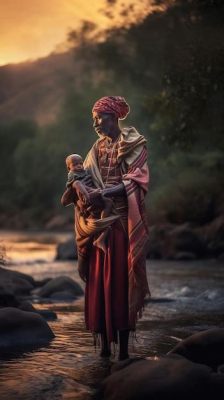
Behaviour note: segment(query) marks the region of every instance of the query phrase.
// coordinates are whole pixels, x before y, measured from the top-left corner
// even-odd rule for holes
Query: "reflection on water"
[[[0,360],[0,400],[33,400],[72,399],[85,400],[93,397],[95,386],[109,373],[111,364],[116,362],[116,355],[108,361],[100,359],[98,352],[94,348],[91,334],[85,331],[83,316],[83,298],[77,301],[71,302],[35,304],[38,309],[47,308],[57,313],[58,319],[49,323],[55,334],[55,338],[47,347],[43,347],[33,351],[24,350],[22,354],[14,351],[10,354],[3,354]],[[132,356],[148,356],[153,357],[164,354],[168,351],[181,339],[197,331],[217,326],[223,326],[224,284],[224,267],[215,261],[177,262],[151,261],[147,267],[153,301],[146,304],[143,318],[138,323],[137,340],[130,339],[130,352]],[[8,267],[33,275],[36,280],[51,276],[68,275],[80,282],[78,275],[76,262],[55,262],[52,255],[56,249],[53,240],[43,248],[47,252],[44,262],[40,262],[39,251],[42,252],[45,238],[40,235],[39,240],[31,238],[28,247],[24,237],[17,236],[17,253],[16,264]],[[23,262],[22,247],[30,256]],[[8,238],[8,244],[15,248],[13,239]]]
[[[7,253],[7,257],[9,261],[14,263],[29,262],[33,262],[34,260],[43,261],[52,261],[55,256],[55,244],[61,242],[67,239],[71,236],[69,233],[31,232],[28,233],[24,232],[1,231],[0,242],[5,248]]]
[[[55,334],[55,338],[47,347],[43,347],[35,351],[25,352],[21,355],[11,353],[4,357],[0,363],[0,398],[5,400],[34,399],[66,399],[70,398],[77,399],[88,399],[94,392],[94,385],[109,373],[110,363],[101,360],[95,352],[93,344],[92,336],[84,330],[83,316],[82,312],[75,311],[75,307],[66,305],[62,307],[62,312],[59,304],[55,305],[50,304],[46,306],[53,310],[57,309],[58,320],[54,322],[49,323]]]

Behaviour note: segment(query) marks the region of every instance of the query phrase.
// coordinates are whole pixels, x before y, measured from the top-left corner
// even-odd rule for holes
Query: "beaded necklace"
[[[108,181],[109,173],[111,169],[111,165],[112,161],[115,148],[115,147],[118,142],[120,138],[121,134],[120,133],[113,145],[111,153],[111,156],[108,169],[107,174],[105,185],[105,187]]]

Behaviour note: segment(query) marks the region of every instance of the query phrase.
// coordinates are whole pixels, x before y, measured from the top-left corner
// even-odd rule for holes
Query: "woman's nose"
[[[99,120],[98,119],[94,119],[93,124],[93,126],[94,128],[99,126],[100,124],[99,125]]]

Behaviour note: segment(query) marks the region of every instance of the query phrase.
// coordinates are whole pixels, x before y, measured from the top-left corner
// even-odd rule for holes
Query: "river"
[[[104,360],[99,357],[99,350],[94,348],[91,334],[85,331],[83,315],[83,298],[75,301],[39,303],[34,299],[35,307],[39,309],[50,309],[57,313],[57,320],[48,322],[56,336],[48,346],[43,347],[30,351],[26,349],[22,351],[15,350],[1,357],[0,362],[0,400],[55,400],[70,399],[85,400],[92,399],[99,382],[109,373],[111,365],[117,361],[116,351],[110,360]],[[177,342],[195,332],[213,327],[224,327],[224,264],[215,260],[203,260],[183,262],[148,260],[147,265],[147,272],[152,298],[145,306],[144,317],[137,323],[137,338],[130,339],[130,357],[140,356],[155,358],[164,354],[172,348]],[[68,238],[69,234],[61,233],[49,233],[1,232],[1,243],[6,247],[8,259],[8,268],[20,271],[31,275],[36,279],[66,275],[70,276],[81,284],[77,271],[77,261],[55,261],[55,251],[57,243]]]

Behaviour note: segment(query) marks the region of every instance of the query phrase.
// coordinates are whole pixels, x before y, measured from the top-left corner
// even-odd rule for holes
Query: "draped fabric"
[[[123,182],[125,186],[128,200],[128,226],[129,248],[128,258],[129,274],[129,321],[131,328],[134,328],[137,318],[142,316],[142,310],[144,306],[144,299],[147,294],[150,295],[146,274],[146,255],[148,240],[148,229],[144,199],[147,190],[149,179],[149,173],[147,165],[147,152],[144,145],[139,155],[130,164],[127,173],[123,175]]]
[[[146,274],[145,256],[148,239],[148,230],[144,202],[144,198],[148,188],[149,176],[147,162],[146,139],[132,127],[123,129],[116,147],[116,158],[114,166],[114,170],[119,167],[120,173],[120,181],[124,183],[126,194],[125,198],[126,204],[119,198],[115,199],[115,212],[122,217],[112,224],[110,233],[107,239],[107,253],[103,254],[101,250],[94,248],[93,242],[89,242],[87,237],[83,240],[82,230],[85,229],[85,221],[81,221],[76,213],[76,230],[79,253],[85,258],[90,251],[90,258],[89,262],[90,268],[86,291],[86,320],[87,328],[96,332],[102,332],[102,322],[108,333],[108,340],[113,342],[116,338],[116,330],[125,329],[135,330],[136,320],[141,316],[144,305],[144,299],[146,295],[150,295]],[[84,166],[92,176],[93,181],[96,187],[103,188],[108,185],[103,174],[102,156],[100,152],[101,144],[105,144],[108,138],[100,137],[93,146],[86,158]],[[120,312],[116,302],[109,300],[127,290],[127,292],[121,303]],[[104,313],[105,318],[101,322],[100,313]],[[125,291],[125,278],[128,283]],[[102,293],[102,298],[97,296]],[[118,313],[121,317],[117,317]]]
[[[110,113],[115,114],[118,119],[125,119],[130,110],[130,108],[126,101],[123,97],[119,96],[107,96],[100,98],[94,105],[92,110],[93,114],[94,112],[101,113]]]
[[[117,343],[117,332],[123,330],[129,329],[128,296],[128,260],[127,256],[128,250],[128,243],[127,236],[119,220],[113,224],[113,228],[111,229],[107,238],[107,244],[105,253],[97,247],[93,246],[90,251],[89,268],[88,278],[86,283],[85,296],[85,320],[87,329],[94,333],[106,333],[108,343],[114,342]]]

